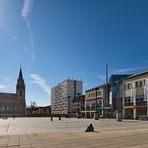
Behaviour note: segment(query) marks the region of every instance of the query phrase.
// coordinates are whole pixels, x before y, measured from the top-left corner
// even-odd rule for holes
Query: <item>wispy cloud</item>
[[[30,40],[30,44],[33,48],[34,44],[34,36],[33,31],[31,25],[29,21],[27,21],[27,27]]]
[[[4,84],[0,84],[0,89],[6,88],[5,87],[5,85]]]
[[[30,53],[31,59],[32,57],[32,62],[34,62],[36,57],[35,54],[35,52],[33,48],[35,43],[34,42],[34,35],[32,27],[30,23],[29,16],[31,12],[33,4],[33,0],[24,0],[23,6],[22,8],[21,15],[26,24],[29,37],[30,45],[31,46],[24,46],[24,49],[22,49],[26,52]]]
[[[47,92],[49,96],[51,94],[51,90],[49,86],[47,85],[45,80],[38,74],[31,74],[30,76],[32,80],[31,81],[31,82],[36,84],[40,86],[44,92],[45,90],[46,94]]]
[[[23,19],[27,21],[29,15],[31,10],[32,4],[32,0],[24,0],[23,7],[21,13],[21,17],[22,15]]]
[[[5,83],[7,84],[0,84],[0,89],[9,89],[12,88],[10,89],[14,88],[14,84],[10,83]]]
[[[143,66],[145,67],[135,67],[131,68],[119,69],[114,69],[112,70],[114,74],[115,73],[122,73],[131,72],[144,69],[147,68],[148,68],[148,66]]]
[[[99,75],[99,79],[104,80],[106,80],[106,76],[104,75]]]

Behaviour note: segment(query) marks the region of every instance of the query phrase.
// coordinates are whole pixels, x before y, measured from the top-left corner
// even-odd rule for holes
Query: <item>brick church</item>
[[[1,116],[3,114],[7,114],[9,116],[15,115],[16,116],[24,116],[26,111],[25,93],[25,85],[22,72],[21,67],[20,69],[19,76],[17,80],[16,91],[16,93],[8,93],[0,92],[0,112]]]

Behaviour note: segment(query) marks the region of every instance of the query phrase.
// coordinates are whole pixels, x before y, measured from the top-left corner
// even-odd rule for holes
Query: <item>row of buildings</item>
[[[143,72],[132,75],[123,74],[110,76],[108,83],[97,86],[85,91],[85,94],[83,94],[83,82],[79,80],[72,80],[68,79],[59,84],[51,89],[51,114],[56,115],[60,115],[78,117],[82,117],[91,118],[99,116],[100,117],[106,117],[115,118],[117,114],[122,114],[123,119],[124,118],[137,119],[143,116],[148,116],[148,71]],[[8,93],[0,92],[0,114],[4,114],[20,116],[25,116],[26,111],[25,88],[25,84],[21,68],[18,77],[16,87],[16,93]],[[34,112],[34,116],[38,115],[47,116],[50,114],[50,106],[45,107],[38,107]]]
[[[119,113],[122,114],[123,119],[124,118],[137,119],[141,117],[142,116],[148,116],[148,71],[144,72],[138,73],[133,75],[123,74],[117,75],[113,75],[109,78],[109,82],[105,84],[102,84],[98,86],[85,91],[85,93],[83,96],[83,83],[82,81],[74,80],[70,80],[68,79],[64,81],[51,89],[51,113],[55,115],[62,115],[82,117],[91,118],[98,116],[101,117],[115,118]]]

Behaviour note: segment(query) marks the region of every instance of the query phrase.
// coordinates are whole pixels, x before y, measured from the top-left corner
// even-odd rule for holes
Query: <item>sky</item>
[[[0,92],[15,92],[17,80],[19,73],[20,66],[22,67],[23,75],[26,87],[26,102],[29,106],[31,101],[35,101],[39,106],[49,105],[51,102],[51,88],[66,79],[75,79],[83,81],[83,93],[86,90],[96,86],[105,82],[105,65],[108,64],[109,72],[109,76],[113,74],[132,73],[143,71],[148,69],[148,0],[0,0],[0,81]]]

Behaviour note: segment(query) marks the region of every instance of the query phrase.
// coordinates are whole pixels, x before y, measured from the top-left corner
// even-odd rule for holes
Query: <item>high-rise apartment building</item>
[[[72,111],[72,100],[77,97],[77,96],[82,95],[83,88],[83,84],[82,81],[74,80],[67,79],[51,89],[51,113],[55,115],[67,115],[71,113]]]

